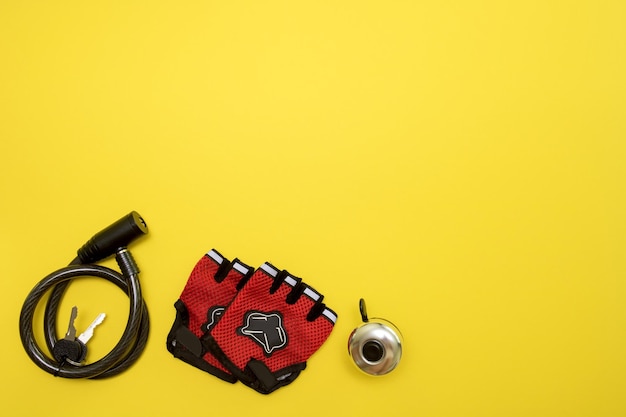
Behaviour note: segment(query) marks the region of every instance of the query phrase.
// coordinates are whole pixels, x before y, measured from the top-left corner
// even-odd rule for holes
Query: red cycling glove
[[[214,249],[203,256],[194,267],[179,299],[175,304],[176,312],[176,318],[167,338],[167,349],[176,357],[198,368],[229,382],[234,383],[237,379],[211,355],[207,353],[200,340],[203,334],[217,323],[226,308],[253,273],[253,269],[237,260],[230,262]]]
[[[325,341],[331,332],[338,316],[322,302],[323,296],[298,278],[291,275],[286,271],[280,271],[270,264],[266,263],[256,271],[230,304],[216,325],[202,337],[205,347],[241,381],[261,393],[267,394],[294,381],[306,366],[306,361]]]

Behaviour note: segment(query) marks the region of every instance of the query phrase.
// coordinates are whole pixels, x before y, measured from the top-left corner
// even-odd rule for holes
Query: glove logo
[[[250,338],[256,343],[263,348],[265,354],[268,358],[275,351],[287,346],[287,335],[283,326],[283,320],[282,316],[278,311],[267,313],[259,311],[249,311],[245,314],[243,326],[237,329],[237,333]]]
[[[203,324],[202,328],[206,331],[210,331],[215,325],[219,320],[223,314],[225,310],[225,306],[214,306],[208,310],[207,315],[207,323]]]

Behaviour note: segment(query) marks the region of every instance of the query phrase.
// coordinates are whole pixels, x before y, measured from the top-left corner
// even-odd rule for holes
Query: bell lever
[[[364,299],[362,297],[359,301],[359,308],[362,320],[365,323],[369,321],[367,314],[366,304]]]

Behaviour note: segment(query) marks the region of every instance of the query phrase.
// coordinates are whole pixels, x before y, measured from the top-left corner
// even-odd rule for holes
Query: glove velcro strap
[[[288,385],[296,379],[302,370],[306,369],[306,363],[300,363],[292,365],[280,370],[273,372],[269,369],[263,361],[252,359],[248,362],[243,370],[240,369],[234,364],[230,360],[214,339],[207,333],[202,339],[203,346],[212,353],[214,357],[236,376],[239,381],[248,386],[263,394],[268,394],[283,386]]]
[[[255,359],[251,359],[246,366],[245,372],[249,374],[253,374],[255,378],[253,384],[248,384],[250,387],[263,394],[268,394],[283,386],[287,385],[295,380],[302,370],[306,369],[306,363],[292,365],[275,374],[268,369],[264,362]]]
[[[187,310],[183,302],[179,300],[175,303],[176,313],[175,321],[167,337],[167,349],[173,356],[195,367],[211,374],[225,381],[232,383],[238,381],[234,376],[226,372],[211,365],[202,358],[206,351],[202,345],[201,341],[187,327],[189,318]]]

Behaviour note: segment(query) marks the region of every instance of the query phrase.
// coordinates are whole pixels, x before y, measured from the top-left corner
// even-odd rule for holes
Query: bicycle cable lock
[[[148,226],[137,212],[133,211],[95,235],[77,251],[77,256],[69,265],[50,274],[44,278],[30,291],[23,304],[19,322],[21,341],[26,352],[32,361],[43,370],[56,376],[68,378],[104,378],[116,375],[130,367],[140,356],[146,345],[149,332],[149,316],[138,279],[139,269],[127,247],[134,240],[148,233]],[[81,277],[96,277],[105,279],[113,283],[128,295],[130,304],[129,317],[124,331],[119,341],[108,354],[96,362],[83,365],[74,361],[48,357],[41,349],[35,340],[33,329],[33,320],[37,306],[44,295],[50,292],[45,308],[43,324],[45,341],[49,351],[53,352],[58,342],[56,330],[58,307],[65,292],[72,280]],[[121,272],[94,263],[114,255]],[[83,359],[87,348],[83,345]],[[72,317],[69,326],[73,329]]]

